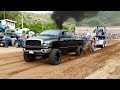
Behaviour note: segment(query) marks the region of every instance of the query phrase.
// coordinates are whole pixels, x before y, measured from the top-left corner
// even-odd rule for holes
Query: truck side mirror
[[[65,36],[61,35],[60,34],[60,38],[63,38]]]
[[[57,38],[60,40],[61,38],[65,38],[63,37],[65,36],[61,35]]]

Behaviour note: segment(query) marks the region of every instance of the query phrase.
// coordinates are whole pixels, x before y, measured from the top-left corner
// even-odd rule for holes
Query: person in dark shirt
[[[82,37],[82,41],[83,40],[87,41],[88,39],[85,35]]]
[[[102,29],[102,35],[105,35],[105,31],[104,33]]]
[[[10,41],[10,35],[9,37],[6,33],[4,36],[5,44],[5,48],[8,48]]]

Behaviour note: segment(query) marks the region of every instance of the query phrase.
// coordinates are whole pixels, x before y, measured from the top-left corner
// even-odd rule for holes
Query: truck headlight
[[[47,46],[47,43],[43,43],[43,46]]]
[[[53,44],[52,43],[51,41],[44,41],[43,44],[43,46],[48,47],[49,47]]]
[[[43,43],[43,46],[50,46],[50,43]]]

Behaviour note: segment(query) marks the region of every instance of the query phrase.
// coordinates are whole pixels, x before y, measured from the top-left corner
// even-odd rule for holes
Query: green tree
[[[0,19],[4,19],[4,15],[5,17],[5,19],[9,19],[16,20],[18,19],[20,13],[17,11],[0,11]]]

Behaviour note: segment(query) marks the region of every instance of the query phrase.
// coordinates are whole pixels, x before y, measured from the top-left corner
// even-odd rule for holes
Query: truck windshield
[[[60,32],[59,30],[46,30],[42,32],[38,35],[43,36],[45,35],[50,36],[58,36]]]

